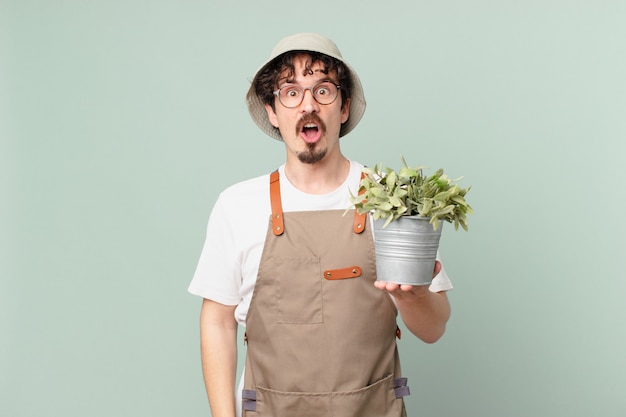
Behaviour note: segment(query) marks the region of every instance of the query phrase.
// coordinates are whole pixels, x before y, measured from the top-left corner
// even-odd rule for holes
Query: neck
[[[304,192],[310,194],[325,194],[333,191],[345,181],[349,173],[350,167],[349,161],[340,153],[335,157],[328,157],[321,161],[313,164],[309,164],[303,163],[298,160],[288,159],[285,165],[285,174],[287,178],[295,187]]]

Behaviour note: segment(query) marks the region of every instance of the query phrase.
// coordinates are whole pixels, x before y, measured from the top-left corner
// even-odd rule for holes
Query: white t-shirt
[[[193,278],[188,289],[189,293],[226,305],[236,305],[235,318],[239,324],[245,326],[246,317],[257,276],[271,213],[269,190],[269,174],[232,185],[221,193],[212,211],[208,224],[205,243]],[[349,174],[345,182],[333,192],[326,194],[307,194],[294,187],[288,180],[284,173],[284,166],[279,167],[282,205],[284,212],[346,209],[352,207],[349,201],[350,192],[357,193],[363,166],[351,160]],[[452,285],[443,267],[441,272],[434,278],[429,288],[434,292],[452,290]]]

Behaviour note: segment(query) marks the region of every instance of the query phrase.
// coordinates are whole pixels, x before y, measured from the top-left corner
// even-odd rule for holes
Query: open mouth
[[[313,123],[307,123],[303,126],[302,131],[302,133],[305,138],[305,140],[312,141],[316,139],[318,135],[319,131],[319,128],[317,124]]]
[[[325,129],[324,123],[315,115],[309,115],[299,122],[298,127],[299,127],[298,132],[299,136],[306,142],[310,144],[316,143],[322,136]]]

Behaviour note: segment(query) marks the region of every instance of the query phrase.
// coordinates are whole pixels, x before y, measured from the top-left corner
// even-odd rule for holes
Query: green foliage
[[[464,230],[468,230],[466,215],[471,214],[473,208],[465,201],[465,196],[471,188],[460,188],[457,183],[460,178],[452,180],[445,175],[443,169],[439,169],[433,175],[428,176],[423,173],[424,166],[410,167],[402,156],[403,165],[398,172],[379,164],[371,168],[366,166],[363,171],[364,176],[360,183],[358,196],[351,195],[350,199],[358,213],[372,212],[374,219],[387,219],[384,226],[402,216],[419,215],[428,218],[436,231],[441,221],[453,223],[456,231],[461,226]]]

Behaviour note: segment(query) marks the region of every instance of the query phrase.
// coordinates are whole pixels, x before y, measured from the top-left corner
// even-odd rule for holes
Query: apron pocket
[[[274,417],[280,417],[284,416],[293,417],[401,417],[403,410],[403,400],[396,398],[393,385],[393,374],[371,385],[357,390],[349,391],[324,393],[288,392],[276,391],[261,387],[257,387],[256,413],[246,413],[245,416]]]
[[[279,323],[310,324],[318,324],[323,322],[322,303],[322,284],[320,260],[317,256],[307,258],[276,258],[277,267],[275,268],[276,278],[276,304]]]

